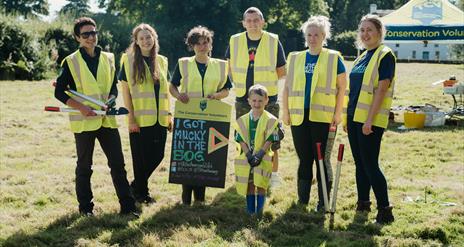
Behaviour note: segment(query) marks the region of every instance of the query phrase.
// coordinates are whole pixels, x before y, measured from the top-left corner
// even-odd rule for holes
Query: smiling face
[[[80,28],[79,36],[76,37],[76,39],[79,43],[79,45],[87,50],[93,50],[97,46],[98,40],[98,39],[95,26],[91,25],[85,25]]]
[[[256,13],[249,13],[245,14],[245,17],[243,21],[242,22],[243,27],[245,28],[248,33],[254,33],[252,34],[261,33],[262,30],[264,26],[264,20],[259,14],[255,12]]]
[[[268,97],[259,95],[259,94],[252,92],[251,93],[248,98],[248,102],[254,113],[258,113],[261,114],[264,110],[264,109],[268,102]]]
[[[377,27],[370,21],[366,20],[361,23],[359,30],[359,36],[365,48],[369,50],[375,48],[380,44],[381,40],[381,34]]]
[[[321,29],[322,28],[320,28],[316,26],[308,26],[305,33],[305,39],[308,46],[311,50],[316,50],[322,47],[324,42],[325,36]]]
[[[141,50],[142,54],[146,55],[150,53],[154,46],[154,38],[152,34],[147,30],[142,30],[138,32],[136,40],[136,44],[138,45]]]
[[[195,55],[199,55],[208,56],[212,48],[212,45],[210,41],[205,37],[200,37],[197,43],[193,45],[193,48]]]

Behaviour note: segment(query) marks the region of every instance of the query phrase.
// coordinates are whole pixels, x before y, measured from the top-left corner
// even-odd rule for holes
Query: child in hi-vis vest
[[[258,84],[250,87],[248,95],[248,101],[251,107],[250,112],[239,118],[233,125],[236,131],[235,139],[239,144],[239,155],[235,161],[236,187],[237,192],[242,195],[246,195],[247,211],[250,214],[261,214],[264,206],[266,193],[272,173],[272,160],[273,152],[270,147],[272,143],[280,140],[278,132],[278,119],[263,109],[269,100],[267,90],[264,86]]]

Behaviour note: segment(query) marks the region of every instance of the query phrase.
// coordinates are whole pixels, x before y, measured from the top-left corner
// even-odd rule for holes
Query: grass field
[[[74,139],[65,114],[43,112],[43,105],[60,105],[53,97],[53,89],[48,82],[1,81],[0,88],[0,246],[464,246],[464,126],[449,126],[403,131],[396,129],[401,123],[392,123],[384,135],[380,160],[387,179],[396,219],[394,223],[383,227],[372,223],[376,212],[368,214],[355,214],[356,190],[354,175],[354,166],[349,147],[346,151],[336,213],[333,222],[326,216],[313,212],[317,196],[316,185],[312,188],[310,205],[307,209],[295,205],[297,160],[288,127],[280,158],[280,173],[283,179],[283,185],[273,190],[267,201],[263,219],[249,218],[245,211],[245,199],[235,193],[232,159],[235,154],[234,145],[229,145],[229,159],[225,189],[207,189],[207,205],[187,207],[179,205],[181,187],[167,182],[170,152],[170,136],[167,145],[165,159],[150,180],[149,186],[158,203],[142,207],[143,212],[139,220],[118,216],[119,207],[104,156],[99,146],[95,149],[92,183],[94,195],[96,217],[86,218],[78,215],[74,187],[75,152]],[[431,103],[445,110],[450,108],[452,101],[450,96],[442,94],[442,86],[432,87],[431,83],[454,74],[460,80],[464,80],[464,65],[412,64],[399,64],[394,105],[420,105]],[[129,179],[133,177],[126,123],[120,118],[120,131]],[[348,143],[346,135],[340,130],[336,142]],[[232,102],[232,95],[226,101]]]

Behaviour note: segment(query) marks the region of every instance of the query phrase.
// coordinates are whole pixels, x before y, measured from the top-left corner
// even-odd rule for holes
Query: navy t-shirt
[[[308,52],[306,52],[305,71],[306,79],[305,89],[304,108],[308,109],[310,105],[310,98],[311,90],[312,78],[314,70],[318,60],[319,55],[311,55],[308,50]],[[344,73],[345,73],[346,70],[344,65],[340,57],[338,57],[337,74],[338,75]]]
[[[179,87],[180,86],[181,76],[180,70],[178,64],[177,64],[173,75],[171,79],[171,84],[172,84],[177,87]],[[204,78],[206,71],[207,67],[206,64],[202,63],[200,63],[196,61],[197,67],[202,78],[202,97],[205,97],[203,88],[203,84]],[[232,88],[232,84],[230,81],[229,77],[228,76],[225,84],[221,90],[224,89],[228,89]]]
[[[377,48],[367,51],[366,55],[355,64],[351,71],[350,76],[350,85],[349,100],[347,110],[347,115],[352,116],[354,115],[360,92],[365,71],[370,61]],[[383,80],[388,79],[392,80],[394,76],[395,70],[395,60],[393,54],[388,52],[380,62],[378,70],[379,76],[379,81]]]
[[[261,39],[257,40],[252,40],[248,38],[248,33],[246,33],[248,50],[249,58],[249,64],[247,72],[246,81],[246,91],[244,97],[237,97],[237,101],[247,102],[248,94],[248,90],[254,83],[254,62],[256,54],[257,49]],[[278,43],[278,47],[276,68],[283,67],[286,63],[285,53],[283,47],[280,41]],[[269,102],[272,103],[277,101],[277,95],[269,96]],[[230,47],[228,47],[226,51],[225,57],[230,60]]]

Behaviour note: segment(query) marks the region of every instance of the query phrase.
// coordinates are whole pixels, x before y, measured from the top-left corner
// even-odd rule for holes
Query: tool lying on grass
[[[102,110],[92,109],[95,114],[100,115],[125,115],[129,113],[127,109],[123,107],[117,108],[115,107],[116,101],[115,103],[116,98],[113,94],[107,101],[103,102],[99,100],[78,92],[71,89],[66,90],[71,94],[85,101],[87,101],[99,106],[102,107]],[[79,110],[72,108],[59,107],[51,106],[46,106],[44,110],[54,112],[80,112]],[[52,85],[56,87],[56,82],[53,82]]]
[[[343,158],[344,150],[344,144],[340,144],[339,146],[338,153],[337,161],[337,165],[333,187],[333,193],[332,197],[330,201],[331,208],[330,209],[330,213],[333,214],[335,213],[336,207],[336,203],[338,190],[340,177],[341,173],[341,167]]]
[[[316,144],[318,159],[319,168],[320,172],[320,178],[322,187],[324,206],[324,211],[327,212],[328,212],[328,205],[329,207],[328,198],[328,194],[326,184],[326,179],[324,165],[323,158],[321,150],[321,144],[320,142],[316,143]]]

